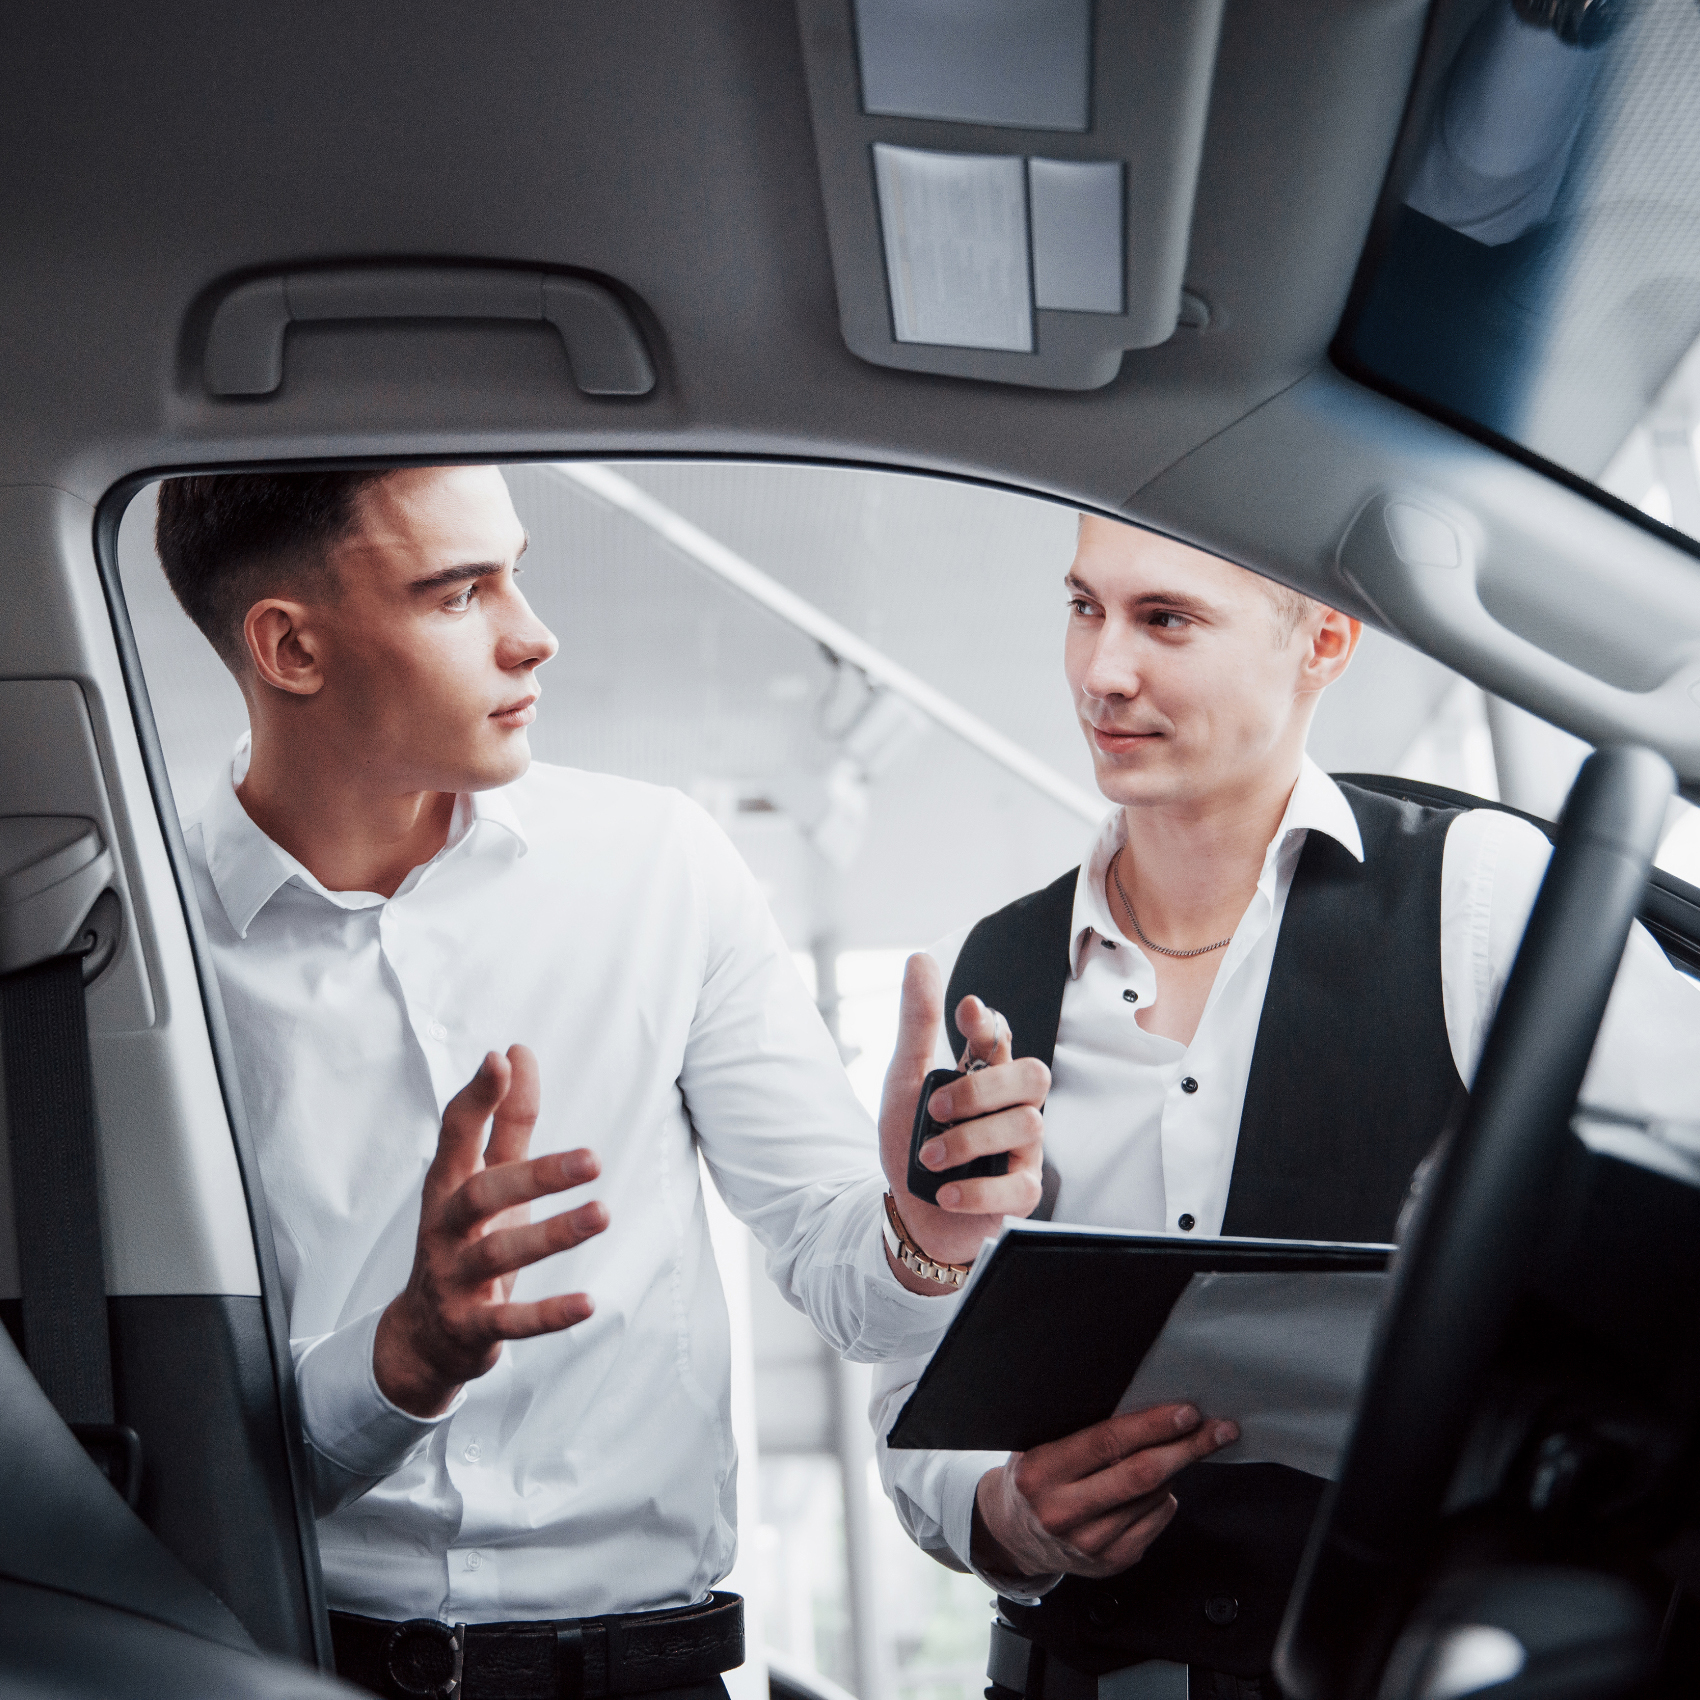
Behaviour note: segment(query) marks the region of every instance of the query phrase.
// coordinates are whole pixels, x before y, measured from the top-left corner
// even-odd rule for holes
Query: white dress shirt
[[[770,1275],[838,1351],[857,1360],[930,1350],[955,1306],[908,1293],[889,1272],[880,1229],[881,1178],[874,1133],[748,868],[708,815],[673,790],[538,764],[511,786],[458,799],[446,847],[391,896],[328,890],[252,823],[235,793],[247,762],[247,741],[186,836],[277,1243],[315,1491],[327,1594],[332,1606],[381,1617],[483,1621],[589,1615],[692,1604],[728,1571],[735,1553],[735,1454],[730,1425],[728,1323],[699,1188],[698,1148],[728,1204],[764,1245]],[[595,1184],[533,1207],[539,1216],[599,1197],[611,1215],[604,1234],[518,1274],[514,1299],[588,1290],[595,1315],[564,1333],[512,1343],[441,1419],[420,1420],[391,1405],[374,1381],[371,1349],[379,1313],[407,1282],[424,1178],[444,1108],[489,1051],[520,1041],[538,1054],[543,1099],[532,1154],[590,1146],[603,1163]]]
[[[1177,1234],[1189,1216],[1191,1237],[1219,1234],[1226,1207],[1246,1086],[1286,900],[1309,831],[1326,832],[1362,863],[1365,853],[1354,814],[1338,786],[1307,757],[1280,825],[1268,847],[1255,892],[1227,947],[1190,1045],[1144,1030],[1135,1014],[1157,1004],[1157,980],[1150,958],[1112,920],[1104,889],[1112,857],[1125,841],[1125,816],[1117,808],[1095,832],[1076,885],[1071,932],[1071,976],[1064,988],[1045,1121],[1045,1153],[1061,1175],[1054,1221]],[[1443,854],[1440,927],[1443,1008],[1450,1049],[1461,1080],[1470,1082],[1551,850],[1539,830],[1501,811],[1460,813],[1448,829]],[[1584,1085],[1582,1100],[1639,1117],[1700,1115],[1700,988],[1674,969],[1639,924],[1633,929]],[[974,1490],[984,1472],[1005,1462],[1007,1453],[890,1450],[884,1440],[926,1363],[922,1355],[877,1369],[871,1408],[883,1481],[905,1527],[919,1545],[952,1568],[969,1569]],[[933,947],[947,982],[969,928]],[[1011,1579],[984,1575],[989,1585],[1011,1592]]]

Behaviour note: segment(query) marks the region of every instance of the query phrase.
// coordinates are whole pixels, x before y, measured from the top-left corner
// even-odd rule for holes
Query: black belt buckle
[[[452,1700],[460,1688],[463,1665],[463,1635],[461,1626],[452,1627],[434,1618],[417,1618],[400,1623],[388,1638],[383,1655],[383,1670],[392,1694],[404,1700]]]

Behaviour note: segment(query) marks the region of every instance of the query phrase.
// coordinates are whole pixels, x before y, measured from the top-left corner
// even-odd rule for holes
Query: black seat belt
[[[115,1425],[111,1350],[102,1244],[97,1162],[97,1123],[84,988],[115,957],[123,911],[111,886],[115,866],[94,822],[74,817],[0,817],[0,1035],[26,1361],[49,1400],[119,1490],[134,1505],[140,1485],[140,1443],[133,1430]]]

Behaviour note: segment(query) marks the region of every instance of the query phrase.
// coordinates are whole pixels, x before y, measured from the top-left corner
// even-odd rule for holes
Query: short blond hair
[[[1272,606],[1278,646],[1284,648],[1290,641],[1302,622],[1323,606],[1318,600],[1272,579],[1254,573]]]

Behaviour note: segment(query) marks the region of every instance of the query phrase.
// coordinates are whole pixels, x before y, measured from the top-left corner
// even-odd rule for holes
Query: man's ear
[[[264,683],[289,694],[306,697],[316,694],[325,684],[315,637],[308,627],[308,611],[304,604],[269,597],[252,605],[245,617],[243,629],[246,645],[257,677]]]
[[[1319,690],[1334,682],[1344,673],[1361,638],[1363,623],[1334,609],[1322,608],[1320,622],[1311,630],[1309,648],[1303,664],[1304,682],[1309,688]]]

